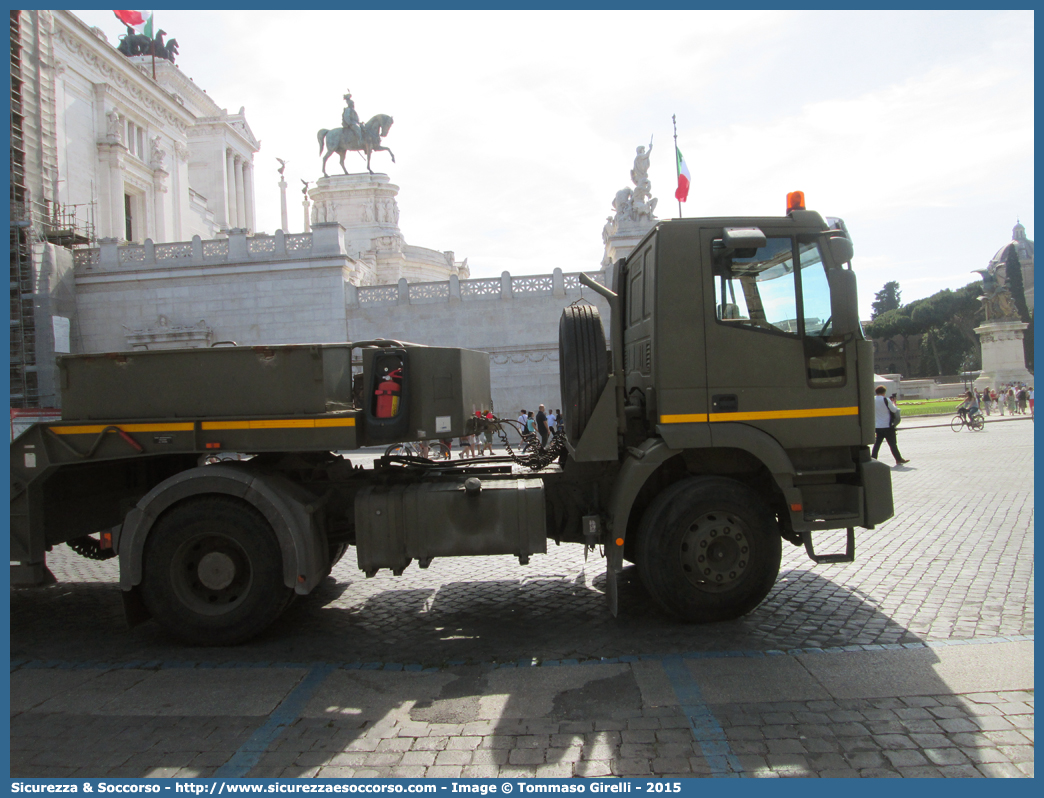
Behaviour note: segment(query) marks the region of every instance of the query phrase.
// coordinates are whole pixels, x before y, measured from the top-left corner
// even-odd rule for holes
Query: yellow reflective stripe
[[[836,407],[829,408],[742,412],[717,413],[707,414],[685,414],[661,415],[661,423],[723,422],[789,419],[816,418],[858,415],[858,407]]]
[[[240,421],[223,421],[201,422],[201,429],[206,431],[221,430],[266,429],[314,428],[333,427],[354,427],[356,423],[354,417],[350,418],[318,419],[260,419]]]
[[[116,427],[125,432],[162,432],[193,431],[194,427],[193,423],[166,423],[164,424],[136,424],[102,425],[56,426],[50,426],[49,431],[61,435],[86,434],[97,434],[110,427]]]

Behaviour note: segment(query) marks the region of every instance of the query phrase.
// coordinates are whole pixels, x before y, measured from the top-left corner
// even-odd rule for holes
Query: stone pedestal
[[[312,203],[311,225],[338,222],[344,228],[345,246],[349,256],[364,264],[363,284],[378,284],[396,283],[403,274],[403,238],[398,226],[399,213],[396,198],[400,187],[390,183],[388,175],[362,173],[319,178],[315,186],[308,192]]]
[[[974,329],[980,338],[982,357],[982,372],[975,382],[976,387],[980,389],[984,386],[994,387],[1006,384],[1021,382],[1032,384],[1033,376],[1025,367],[1023,339],[1027,324],[1019,321],[990,321]]]
[[[609,236],[605,248],[605,258],[603,262],[607,265],[615,264],[617,260],[629,256],[644,236],[655,223],[655,221],[651,221],[645,224],[636,224],[624,228]]]

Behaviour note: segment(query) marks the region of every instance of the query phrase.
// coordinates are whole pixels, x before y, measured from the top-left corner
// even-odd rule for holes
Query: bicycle
[[[431,442],[423,441],[405,442],[389,446],[385,451],[385,457],[396,457],[415,458],[435,460],[450,460],[450,448],[440,441]]]
[[[958,413],[950,422],[950,426],[953,431],[958,432],[965,427],[967,427],[974,431],[982,431],[984,428],[984,418],[980,411],[968,415],[967,419]]]

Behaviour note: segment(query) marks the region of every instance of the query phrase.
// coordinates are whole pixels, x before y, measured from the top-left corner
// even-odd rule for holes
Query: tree
[[[884,313],[901,307],[899,284],[897,281],[888,281],[880,291],[875,294],[875,300],[872,304],[871,321]]]
[[[983,312],[978,298],[982,292],[982,283],[977,281],[955,291],[948,289],[884,313],[870,322],[864,330],[869,337],[886,339],[898,336],[922,335],[922,374],[909,376],[925,376],[957,373],[964,358],[970,353],[976,361],[980,356],[979,341],[974,331]]]
[[[1015,244],[1013,242],[1007,249],[1005,260],[1006,283],[1021,321],[1030,325],[1024,332],[1023,340],[1025,365],[1028,369],[1032,369],[1034,357],[1033,346],[1033,320],[1026,301],[1022,269]]]

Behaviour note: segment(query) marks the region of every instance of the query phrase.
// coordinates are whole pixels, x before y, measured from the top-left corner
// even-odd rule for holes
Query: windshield
[[[828,334],[825,328],[830,320],[830,294],[823,260],[816,242],[798,242],[797,247],[801,275],[800,282],[803,310],[799,320],[797,287],[794,275],[794,241],[789,237],[775,237],[766,239],[766,244],[752,253],[741,251],[715,260],[716,313],[720,321],[796,335],[802,333],[802,321],[805,334]]]

